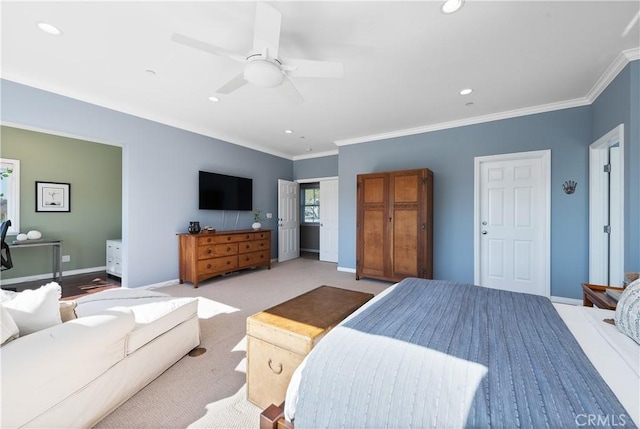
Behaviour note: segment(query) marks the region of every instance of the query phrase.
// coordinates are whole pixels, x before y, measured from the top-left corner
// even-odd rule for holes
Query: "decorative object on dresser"
[[[372,294],[365,293],[328,286],[322,286],[306,293],[259,313],[253,315],[247,319],[247,399],[263,409],[274,403],[279,404],[284,401],[287,387],[294,371],[319,340],[336,325],[372,298]]]
[[[106,240],[106,273],[121,278],[122,278],[122,239],[115,239],[111,240]]]
[[[262,228],[261,221],[263,220],[261,215],[261,211],[259,210],[254,210],[253,212],[254,222],[251,227],[255,230],[258,230]]]
[[[192,221],[189,223],[188,232],[191,234],[197,234],[201,232],[201,230],[200,225],[198,221]]]
[[[356,255],[356,278],[368,277],[392,281],[398,281],[408,277],[432,278],[433,192],[433,173],[426,168],[421,169],[357,175],[357,232]]]
[[[271,230],[261,230],[257,232],[252,230],[204,232],[198,234],[178,234],[179,240],[179,281],[181,285],[185,281],[193,283],[194,289],[198,287],[199,282],[213,277],[247,268],[265,266],[270,270],[271,240]]]

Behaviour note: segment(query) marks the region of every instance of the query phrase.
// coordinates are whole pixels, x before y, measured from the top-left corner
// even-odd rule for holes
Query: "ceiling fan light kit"
[[[250,83],[263,88],[272,88],[281,85],[284,78],[284,76],[277,64],[268,60],[260,59],[253,59],[248,62],[244,70],[244,78]]]
[[[441,9],[443,13],[448,14],[454,13],[456,12],[463,6],[464,0],[447,0],[442,4]]]

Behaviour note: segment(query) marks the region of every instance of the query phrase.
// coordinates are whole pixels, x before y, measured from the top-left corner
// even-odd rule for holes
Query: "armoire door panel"
[[[362,249],[363,249],[362,258],[362,268],[364,273],[383,275],[385,266],[385,258],[384,253],[385,243],[384,230],[385,232],[386,215],[385,210],[365,210],[363,214]]]
[[[385,177],[372,177],[362,181],[363,195],[363,203],[367,204],[374,203],[384,203],[386,194],[386,181]]]
[[[419,183],[420,177],[416,174],[407,175],[403,174],[394,175],[392,183],[393,187],[391,196],[393,199],[394,203],[405,203],[409,202],[416,203],[419,201],[420,188]]]
[[[393,225],[393,240],[392,251],[393,255],[392,262],[392,277],[414,277],[418,276],[418,242],[417,238],[419,233],[418,228],[419,221],[418,216],[418,210],[395,210],[392,221]]]

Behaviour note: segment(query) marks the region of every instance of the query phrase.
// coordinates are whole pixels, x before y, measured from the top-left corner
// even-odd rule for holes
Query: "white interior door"
[[[589,200],[589,283],[618,286],[622,285],[624,277],[624,173],[624,126],[621,124],[590,145]]]
[[[320,260],[330,262],[338,262],[338,179],[332,179],[330,180],[324,180],[320,181],[320,235],[319,239],[320,251]]]
[[[294,182],[278,179],[278,261],[282,262],[300,257],[299,238],[299,184]]]
[[[475,215],[476,249],[475,262],[476,284],[487,287],[546,296],[550,296],[549,265],[549,246],[550,192],[549,187],[550,151],[529,152],[476,158],[476,192]]]

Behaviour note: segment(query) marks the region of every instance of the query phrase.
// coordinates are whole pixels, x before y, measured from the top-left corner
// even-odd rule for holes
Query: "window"
[[[301,211],[302,215],[301,224],[319,224],[320,218],[319,219],[320,211],[320,191],[318,183],[314,183],[310,184],[301,184],[300,188],[301,192]]]
[[[19,232],[20,208],[20,186],[19,182],[20,176],[20,160],[0,158],[0,222],[10,219],[12,224],[8,231],[10,234],[16,234]]]

